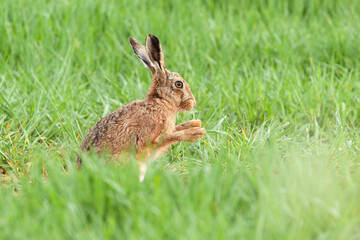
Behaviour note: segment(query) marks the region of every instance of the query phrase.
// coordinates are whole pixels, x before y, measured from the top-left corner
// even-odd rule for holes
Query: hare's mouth
[[[182,102],[181,103],[179,107],[179,111],[187,111],[191,110],[195,107],[196,103],[196,101],[194,99],[190,98]]]

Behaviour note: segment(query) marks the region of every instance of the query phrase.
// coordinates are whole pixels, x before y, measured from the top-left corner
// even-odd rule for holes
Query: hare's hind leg
[[[147,168],[147,163],[145,162],[140,162],[139,165],[139,178],[140,182],[144,182],[142,181],[144,180]]]
[[[178,125],[175,127],[175,131],[179,131],[194,127],[201,127],[201,120],[192,120]]]
[[[151,159],[151,149],[152,148],[146,147],[136,154],[137,163],[139,168],[139,178],[140,182],[143,182],[146,174],[148,164]]]

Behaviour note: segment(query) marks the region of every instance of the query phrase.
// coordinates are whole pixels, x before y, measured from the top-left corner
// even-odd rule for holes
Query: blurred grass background
[[[359,124],[360,2],[353,0],[308,0],[170,1],[61,0],[57,1],[2,0],[0,4],[0,116],[0,164],[2,175],[0,189],[0,225],[3,239],[165,239],[360,239],[359,192]],[[181,143],[173,146],[169,153],[150,166],[145,181],[140,185],[135,163],[121,166],[106,165],[96,156],[89,156],[81,173],[75,169],[75,156],[83,136],[101,117],[132,100],[144,98],[151,82],[150,74],[133,53],[128,42],[128,37],[134,37],[143,43],[148,32],[158,36],[164,49],[167,68],[180,73],[190,85],[198,103],[194,111],[179,114],[177,122],[200,118],[208,133],[198,144]]]

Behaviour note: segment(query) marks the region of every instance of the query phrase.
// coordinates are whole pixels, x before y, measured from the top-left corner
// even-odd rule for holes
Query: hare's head
[[[165,68],[165,63],[164,56],[160,42],[156,36],[149,34],[146,38],[146,47],[133,38],[128,39],[135,53],[146,67],[150,70],[153,76],[152,83],[150,90],[147,95],[147,100],[152,100],[158,98],[177,107],[177,111],[188,111],[195,107],[196,101],[187,82],[176,72],[171,72]]]

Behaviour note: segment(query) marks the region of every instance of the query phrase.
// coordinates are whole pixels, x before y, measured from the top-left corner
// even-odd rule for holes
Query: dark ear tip
[[[149,34],[146,36],[151,39],[156,39],[158,42],[158,39],[155,35]]]
[[[135,39],[131,37],[129,39],[130,44],[133,45],[135,43]]]

